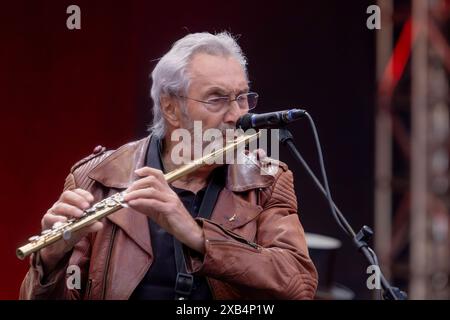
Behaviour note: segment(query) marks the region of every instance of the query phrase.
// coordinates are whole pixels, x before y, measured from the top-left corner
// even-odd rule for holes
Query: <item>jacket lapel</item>
[[[270,187],[274,182],[274,176],[279,168],[277,166],[283,166],[283,163],[279,163],[267,157],[264,161],[256,161],[255,157],[251,154],[247,154],[241,159],[246,160],[245,163],[229,165],[227,170],[226,187],[222,190],[212,216],[212,220],[231,230],[242,226],[254,219],[262,212],[263,208],[259,205],[246,200],[242,193],[252,190]]]
[[[220,194],[213,212],[211,219],[215,222],[230,230],[237,228],[247,223],[257,217],[262,210],[261,206],[246,201],[225,187]]]
[[[150,141],[150,136],[144,139],[124,145],[108,157],[89,173],[89,177],[93,179],[106,187],[120,191],[126,189],[132,182],[138,178],[133,172],[144,165],[146,152]],[[144,215],[130,208],[123,208],[106,217],[119,227],[145,251],[152,256],[152,252],[147,217]]]

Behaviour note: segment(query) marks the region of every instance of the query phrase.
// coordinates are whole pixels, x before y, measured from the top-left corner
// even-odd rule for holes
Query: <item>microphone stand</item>
[[[355,232],[339,209],[332,200],[326,183],[327,190],[326,190],[305,161],[296,147],[294,143],[292,134],[287,128],[283,127],[279,130],[279,140],[281,144],[287,146],[294,157],[304,168],[317,187],[329,202],[332,207],[331,210],[337,221],[337,222],[351,238],[358,251],[365,257],[369,264],[378,266],[380,281],[381,286],[384,292],[383,297],[386,300],[403,300],[407,299],[407,294],[399,289],[399,288],[391,286],[384,276],[379,267],[375,253],[369,246],[367,242],[372,238],[373,232],[371,228],[365,225],[361,229],[357,234]],[[308,114],[308,116],[315,132],[314,124]],[[320,143],[317,147],[319,151],[319,156],[321,156]],[[318,136],[316,136],[316,142],[318,142]],[[324,175],[324,179],[326,179],[326,175]]]

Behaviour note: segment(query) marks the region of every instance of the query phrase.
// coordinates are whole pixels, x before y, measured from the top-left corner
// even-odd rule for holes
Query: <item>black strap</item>
[[[174,236],[173,239],[174,247],[175,261],[176,265],[177,273],[175,284],[175,300],[185,300],[189,298],[192,292],[194,281],[193,276],[187,272],[186,264],[183,251],[182,245]]]
[[[207,187],[206,191],[199,209],[198,217],[204,218],[205,219],[209,219],[211,216],[217,201],[220,191],[224,188],[225,184],[225,167],[219,167],[213,171],[211,180]]]
[[[175,286],[175,300],[185,300],[189,298],[193,288],[194,280],[193,276],[187,272],[186,263],[182,245],[175,237],[173,237],[174,245],[175,261],[177,270],[177,274]],[[218,198],[220,192],[223,188],[225,184],[225,180],[224,167],[219,167],[213,171],[211,180],[206,189],[199,211],[198,217],[209,219],[212,213]]]

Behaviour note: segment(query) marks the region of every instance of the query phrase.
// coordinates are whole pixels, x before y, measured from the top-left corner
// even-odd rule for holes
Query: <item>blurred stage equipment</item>
[[[354,297],[354,292],[340,284],[334,282],[334,278],[335,266],[335,262],[338,250],[341,248],[341,242],[337,239],[318,234],[310,233],[306,233],[305,236],[309,251],[310,256],[316,267],[319,277],[319,282],[316,294],[316,299],[323,300],[352,300]]]
[[[320,171],[323,184],[316,176],[302,156],[296,146],[294,142],[293,136],[283,123],[278,132],[278,138],[281,144],[287,147],[294,158],[303,168],[312,180],[316,187],[327,200],[331,213],[335,221],[340,228],[352,241],[358,252],[362,254],[369,266],[376,267],[378,271],[377,276],[378,282],[381,290],[373,290],[382,298],[388,300],[402,300],[407,299],[407,294],[403,291],[396,287],[391,285],[384,275],[380,267],[376,253],[370,248],[369,243],[373,235],[372,229],[365,225],[356,233],[346,218],[333,201],[329,186],[319,137],[316,126],[313,119],[309,113],[303,110],[303,115],[309,122],[315,142],[320,167]]]
[[[449,87],[450,57],[449,34],[450,0],[421,0],[401,1],[379,0],[377,4],[381,7],[382,23],[381,30],[377,31],[377,80],[378,84],[375,144],[375,232],[375,247],[380,259],[380,263],[388,278],[404,287],[409,286],[410,299],[450,299],[449,272],[450,268],[449,223],[450,196],[449,183]]]

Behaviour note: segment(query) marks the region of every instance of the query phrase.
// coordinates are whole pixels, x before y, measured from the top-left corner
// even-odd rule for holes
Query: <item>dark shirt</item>
[[[175,299],[175,283],[177,272],[176,268],[174,251],[173,236],[166,231],[149,218],[149,225],[152,249],[153,249],[153,263],[141,282],[134,291],[130,299],[151,300],[171,300]],[[171,187],[177,194],[188,211],[193,217],[197,217],[205,192],[206,188],[201,190],[196,194],[187,190]],[[203,300],[212,299],[211,291],[205,277],[194,276],[194,284],[190,300]],[[159,169],[163,168],[160,153],[160,148],[155,149],[155,143],[150,143],[146,162],[148,166]]]

